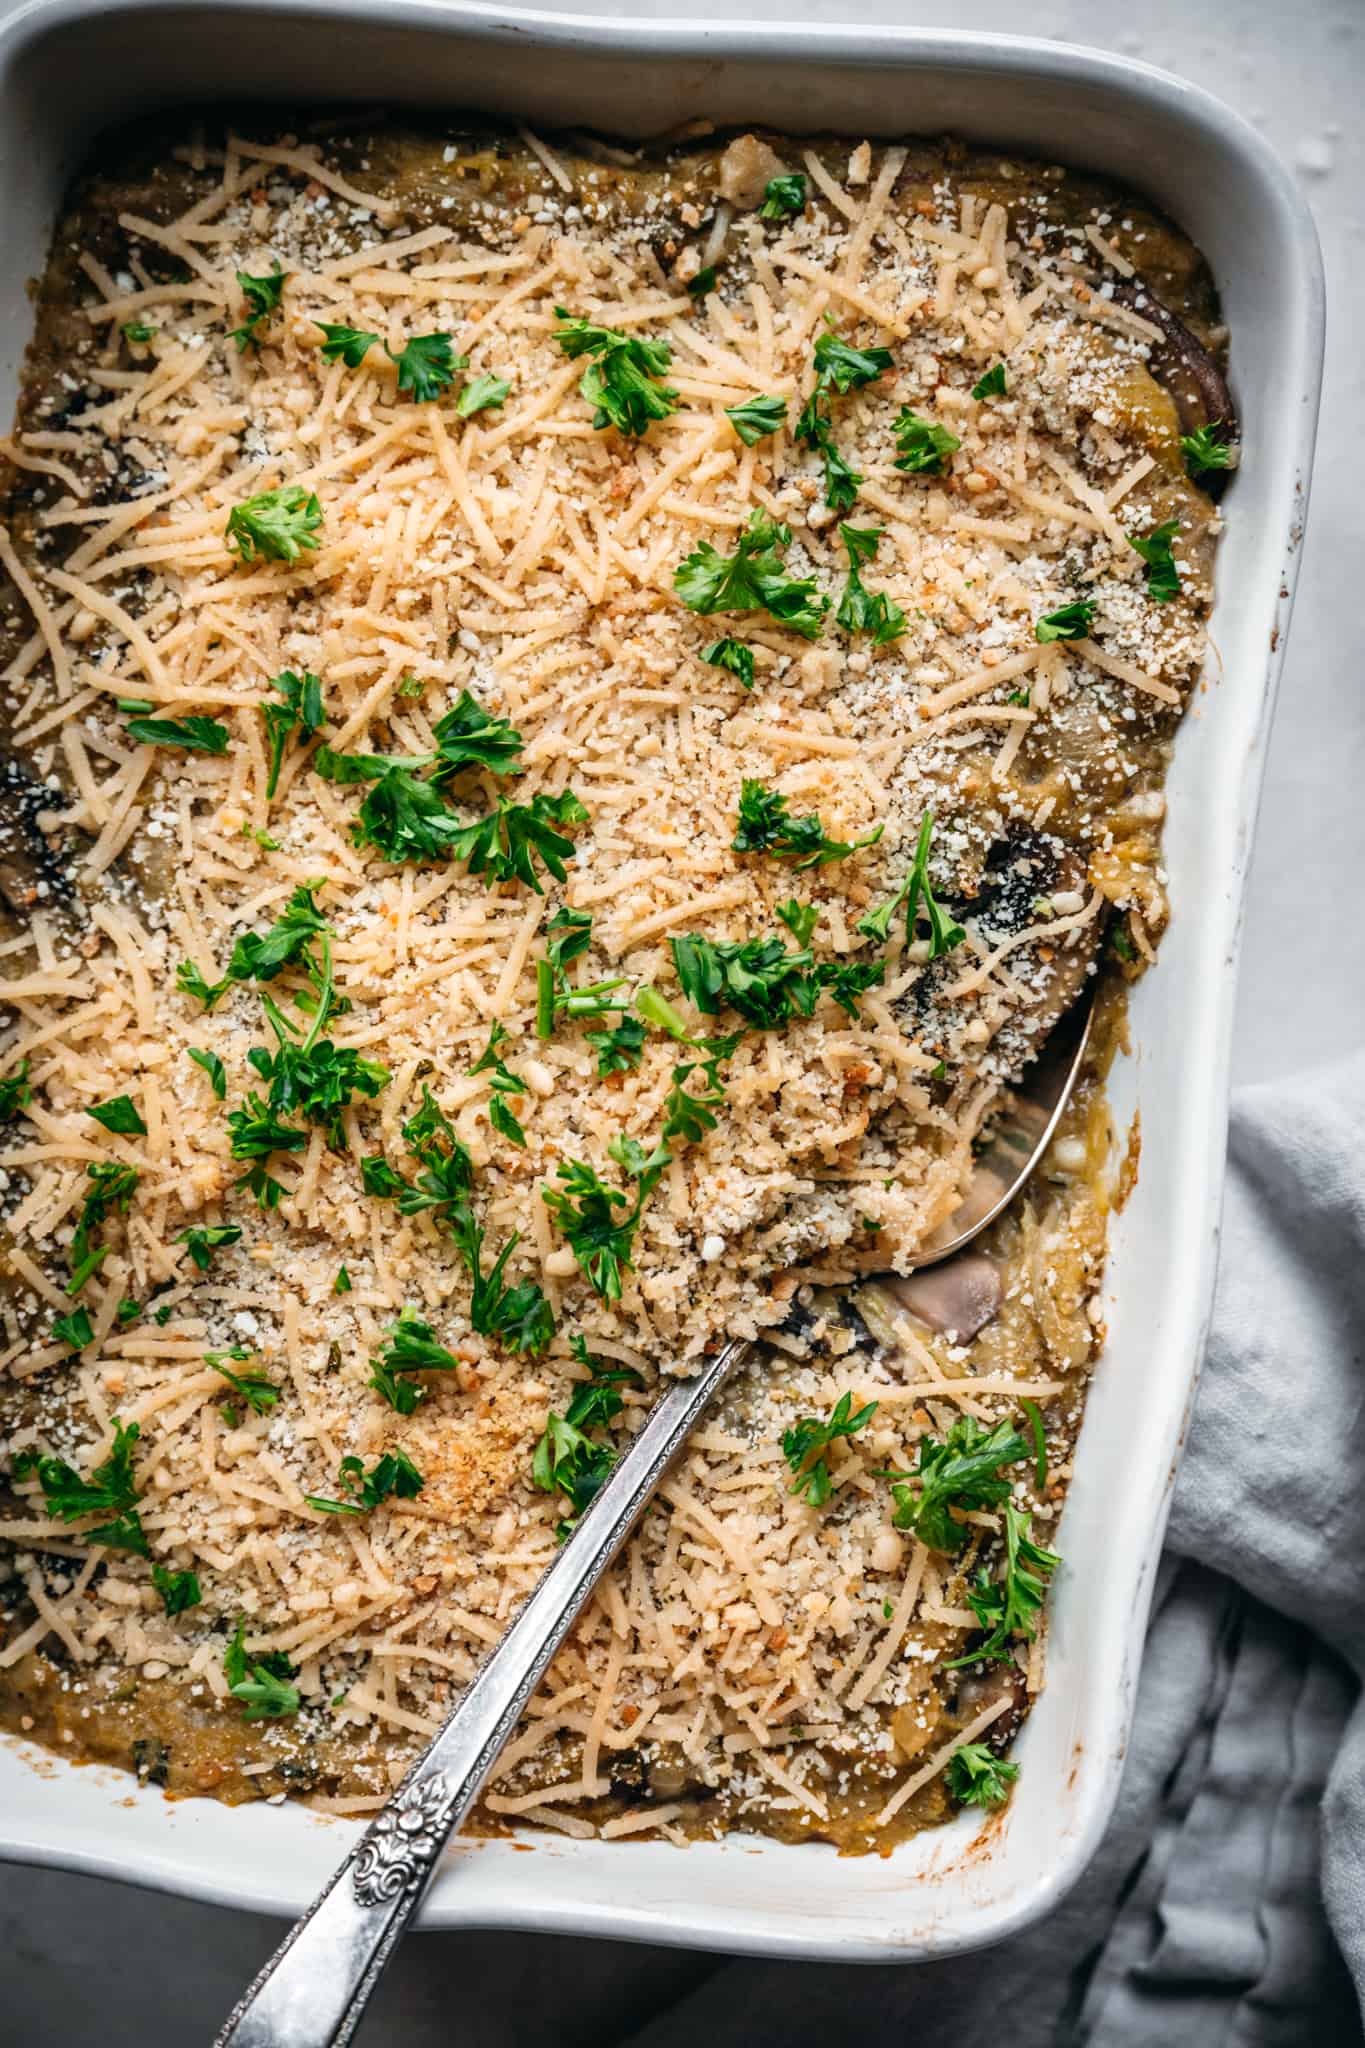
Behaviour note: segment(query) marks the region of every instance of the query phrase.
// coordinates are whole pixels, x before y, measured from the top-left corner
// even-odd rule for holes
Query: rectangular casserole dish
[[[268,47],[270,96],[295,108],[349,101],[473,108],[535,123],[649,136],[692,118],[861,136],[949,133],[1112,175],[1142,189],[1176,218],[1210,260],[1232,332],[1232,377],[1243,420],[1243,469],[1229,498],[1212,635],[1223,665],[1187,718],[1170,779],[1166,854],[1175,913],[1157,972],[1138,985],[1131,1010],[1133,1055],[1115,1070],[1110,1094],[1121,1128],[1140,1110],[1145,1140],[1140,1186],[1113,1228],[1106,1290],[1111,1338],[1096,1375],[1061,1541],[1069,1562],[1053,1597],[1047,1687],[1017,1748],[1023,1771],[1011,1806],[915,1837],[886,1858],[838,1861],[832,1850],[738,1837],[689,1847],[536,1838],[532,1854],[501,1841],[460,1843],[427,1902],[423,1925],[512,1927],[671,1942],[799,1958],[872,1961],[934,1957],[996,1940],[1038,1919],[1083,1872],[1117,1796],[1163,1522],[1203,1342],[1214,1278],[1236,951],[1251,834],[1306,505],[1322,342],[1322,281],[1314,228],[1290,180],[1253,130],[1196,90],[1138,65],[1039,42],[910,31],[669,23],[625,24],[405,0],[365,0],[344,10],[272,0],[37,0],[0,30],[0,184],[9,223],[10,289],[0,297],[0,410],[9,412],[30,323],[23,281],[41,268],[63,185],[102,126],[153,109],[261,95],[260,52]],[[302,1908],[347,1845],[347,1826],[298,1809],[172,1801],[101,1768],[76,1769],[18,1743],[0,1741],[0,1855],[119,1877],[217,1902],[286,1914]]]

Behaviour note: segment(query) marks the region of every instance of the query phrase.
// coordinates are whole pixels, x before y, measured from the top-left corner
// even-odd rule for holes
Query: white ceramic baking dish
[[[23,282],[41,269],[60,190],[102,125],[157,106],[268,95],[299,107],[338,101],[480,108],[532,121],[648,136],[691,117],[877,137],[946,132],[1116,175],[1153,196],[1212,261],[1232,331],[1232,373],[1245,427],[1243,468],[1229,497],[1213,634],[1222,662],[1186,723],[1171,780],[1167,857],[1176,913],[1157,968],[1132,1004],[1133,1054],[1114,1075],[1119,1119],[1141,1109],[1144,1140],[1139,1190],[1115,1226],[1109,1275],[1110,1341],[1097,1374],[1060,1541],[1067,1561],[1054,1595],[1047,1688],[1017,1747],[1023,1775],[1003,1819],[964,1816],[881,1857],[842,1861],[830,1850],[740,1839],[688,1848],[537,1837],[530,1855],[505,1843],[459,1844],[425,1905],[424,1926],[518,1926],[838,1961],[927,1958],[990,1942],[1041,1917],[1079,1876],[1101,1836],[1117,1793],[1163,1524],[1205,1332],[1215,1271],[1236,954],[1251,836],[1304,519],[1318,398],[1324,293],[1314,227],[1289,178],[1257,133],[1201,91],[1138,64],[1042,42],[902,30],[595,20],[417,0],[364,0],[345,6],[272,0],[36,0],[0,30],[0,216],[7,222],[0,313],[0,413],[8,418],[30,318]],[[0,1856],[79,1869],[233,1905],[290,1915],[305,1904],[345,1847],[349,1827],[293,1809],[169,1801],[118,1773],[66,1765],[19,1743],[0,1743]]]

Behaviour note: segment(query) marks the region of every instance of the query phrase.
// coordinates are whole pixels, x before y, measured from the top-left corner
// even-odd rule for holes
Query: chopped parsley
[[[779,431],[787,422],[787,408],[785,399],[773,396],[759,396],[736,405],[725,408],[726,416],[731,422],[737,434],[746,446],[752,447],[761,439]]]
[[[1180,528],[1179,520],[1172,519],[1159,525],[1144,537],[1128,534],[1129,543],[1146,564],[1146,592],[1154,602],[1165,603],[1177,596],[1181,588],[1179,573],[1173,556],[1173,541]]]
[[[187,1049],[188,1057],[205,1072],[209,1079],[215,1098],[225,1100],[227,1080],[225,1066],[220,1056],[211,1050],[191,1047]]]
[[[524,745],[522,735],[505,719],[488,714],[466,688],[452,708],[441,717],[434,728],[438,777],[448,776],[467,766],[480,766],[499,776],[517,772]]]
[[[211,984],[196,965],[189,961],[183,961],[177,966],[176,985],[181,992],[189,995],[200,1001],[206,1010],[211,1010],[232,985],[232,976]]]
[[[1181,436],[1180,447],[1188,474],[1194,479],[1207,472],[1227,470],[1232,465],[1234,449],[1226,422],[1216,421],[1199,426],[1193,434]]]
[[[774,620],[810,640],[818,639],[829,600],[819,592],[813,578],[791,578],[780,558],[793,539],[789,526],[773,521],[763,510],[755,510],[739,535],[734,556],[724,557],[708,542],[703,542],[674,571],[674,589],[687,607],[703,616],[723,612],[767,611]]]
[[[971,395],[977,401],[1005,395],[1007,388],[1005,367],[1003,362],[998,362],[988,369],[972,388]]]
[[[965,932],[940,906],[933,893],[928,868],[934,821],[932,812],[926,812],[921,823],[914,857],[906,877],[896,895],[876,910],[865,914],[858,920],[856,929],[861,934],[883,944],[888,941],[892,920],[904,905],[907,941],[915,941],[917,919],[922,915],[929,924],[929,959],[933,960],[953,949],[965,939]]]
[[[1044,1604],[1051,1576],[1061,1561],[1058,1555],[1039,1546],[1032,1540],[1029,1517],[1008,1500],[1004,1503],[1005,1557],[1003,1577],[997,1580],[983,1566],[966,1596],[981,1628],[989,1632],[985,1642],[944,1668],[953,1669],[979,1662],[1012,1660],[1014,1636],[1032,1640],[1036,1633],[1036,1619]]]
[[[798,947],[807,947],[819,920],[820,910],[817,905],[803,904],[794,898],[775,905],[774,914],[796,939]]]
[[[833,1490],[828,1461],[829,1450],[837,1440],[853,1437],[873,1419],[879,1405],[875,1400],[854,1412],[850,1391],[843,1394],[825,1421],[815,1417],[804,1417],[784,1432],[782,1439],[783,1456],[794,1476],[788,1491],[801,1496],[814,1508],[824,1505]]]
[[[136,346],[144,345],[154,340],[157,329],[139,318],[122,324],[120,332],[129,343]]]
[[[807,181],[803,173],[781,174],[767,181],[759,211],[759,219],[774,221],[787,220],[800,214],[805,209]]]
[[[1048,1459],[1045,1430],[1041,1412],[1036,1401],[1022,1397],[1020,1404],[1030,1428],[1035,1455],[1035,1482],[1039,1491],[1047,1484]]]
[[[302,553],[316,550],[320,544],[316,535],[323,522],[323,510],[317,497],[300,485],[286,485],[251,496],[231,510],[225,531],[228,548],[237,550],[243,562],[252,564],[258,559],[294,563]]]
[[[996,1508],[1010,1496],[1010,1482],[1000,1476],[1000,1467],[1027,1459],[1031,1447],[1010,1420],[1001,1421],[987,1430],[974,1416],[959,1417],[942,1443],[926,1436],[920,1441],[917,1466],[909,1473],[890,1476],[898,1482],[893,1486],[895,1527],[912,1531],[931,1550],[954,1554],[961,1548],[967,1532],[951,1510]]]
[[[324,360],[331,362],[339,360],[352,369],[360,367],[370,348],[381,340],[377,333],[361,330],[342,324],[319,323],[324,339],[320,349]]]
[[[15,1458],[13,1468],[16,1479],[37,1476],[47,1512],[67,1524],[93,1514],[112,1518],[108,1523],[82,1533],[83,1539],[146,1556],[147,1546],[137,1507],[140,1497],[133,1469],[133,1451],[141,1431],[137,1422],[125,1426],[117,1417],[113,1418],[114,1441],[106,1458],[85,1478],[62,1459],[24,1451]]]
[[[304,741],[312,738],[321,728],[325,718],[320,679],[310,671],[302,674],[287,670],[269,679],[269,687],[279,692],[285,701],[281,705],[266,701],[261,706],[269,747],[269,768],[265,794],[268,801],[274,799],[287,743],[296,731]]]
[[[340,1501],[307,1493],[304,1497],[309,1505],[322,1512],[358,1516],[369,1512],[390,1498],[411,1499],[422,1491],[424,1483],[421,1473],[401,1449],[384,1453],[369,1472],[365,1472],[360,1457],[351,1455],[342,1458],[339,1470],[339,1489],[351,1497]]]
[[[884,962],[815,962],[807,946],[789,953],[780,937],[756,938],[735,942],[713,942],[697,934],[669,939],[676,969],[684,993],[707,1015],[718,1015],[725,1007],[732,1007],[750,1024],[759,1029],[776,1028],[788,1022],[793,1015],[812,1016],[823,991],[852,1017],[858,1016],[858,996],[884,979]]]
[[[383,1350],[372,1360],[371,1386],[401,1415],[411,1415],[425,1396],[426,1389],[406,1377],[410,1372],[457,1371],[461,1362],[453,1353],[438,1343],[429,1325],[410,1310],[404,1308],[397,1323],[389,1330]]]
[[[481,411],[501,407],[512,390],[512,380],[485,372],[465,382],[454,406],[457,416],[467,418]]]
[[[74,1352],[81,1352],[94,1341],[94,1331],[89,1312],[81,1307],[69,1313],[54,1317],[50,1332],[54,1339],[65,1344]]]
[[[921,418],[908,408],[904,408],[892,426],[899,453],[894,466],[904,472],[915,474],[942,474],[946,458],[961,447],[961,441],[944,427]]]
[[[470,1071],[473,1076],[488,1074],[490,1093],[488,1103],[489,1120],[492,1127],[519,1147],[526,1147],[525,1131],[510,1107],[509,1098],[522,1098],[527,1092],[526,1083],[508,1069],[498,1049],[510,1036],[500,1022],[493,1020],[487,1046]]]
[[[85,1113],[111,1133],[129,1135],[147,1135],[147,1126],[130,1097],[125,1094],[88,1108]]]
[[[211,1352],[204,1354],[205,1362],[229,1384],[254,1414],[263,1415],[270,1413],[278,1404],[281,1398],[281,1391],[275,1383],[262,1374],[238,1374],[222,1362],[229,1357],[239,1363],[248,1359],[251,1355],[239,1346],[228,1352]]]
[[[165,1616],[171,1618],[202,1603],[202,1596],[198,1578],[193,1570],[174,1571],[155,1563],[151,1573],[153,1585],[162,1598]]]
[[[397,1197],[405,1191],[409,1185],[400,1173],[381,1155],[364,1156],[360,1162],[361,1178],[363,1189],[368,1195],[379,1198]]]
[[[1089,637],[1096,610],[1095,600],[1082,599],[1073,601],[1040,616],[1035,623],[1034,632],[1035,640],[1041,643],[1082,640]]]
[[[193,1264],[201,1272],[208,1270],[212,1262],[213,1253],[218,1249],[236,1244],[242,1238],[242,1228],[238,1225],[219,1225],[215,1226],[191,1226],[180,1233],[174,1241],[186,1245]]]
[[[641,1384],[636,1371],[589,1355],[584,1337],[575,1335],[571,1341],[576,1359],[588,1371],[589,1379],[576,1385],[563,1416],[549,1412],[533,1461],[532,1483],[542,1491],[565,1496],[572,1512],[557,1525],[557,1537],[563,1542],[576,1521],[602,1487],[618,1457],[613,1445],[589,1437],[588,1430],[609,1427],[626,1406],[620,1388],[627,1383]]]
[[[281,1652],[270,1652],[254,1658],[244,1649],[245,1619],[239,1619],[234,1636],[225,1649],[223,1669],[230,1694],[246,1706],[244,1720],[248,1722],[286,1717],[297,1713],[301,1705],[300,1695],[290,1682],[297,1674],[287,1657]]]
[[[698,271],[697,275],[686,283],[686,290],[694,302],[699,302],[717,288],[717,268],[713,265],[705,267]]]
[[[10,1122],[27,1109],[32,1100],[33,1091],[28,1079],[30,1067],[29,1059],[25,1056],[10,1075],[0,1080],[0,1125]]]
[[[564,862],[574,856],[573,840],[560,827],[587,822],[588,812],[571,790],[553,796],[541,792],[524,804],[502,795],[488,814],[469,822],[448,804],[438,785],[441,769],[429,780],[422,779],[407,762],[377,763],[378,777],[359,808],[351,833],[356,846],[373,845],[387,861],[463,859],[472,874],[484,874],[488,885],[516,879],[543,894],[535,863],[538,859],[557,880],[566,880]],[[325,746],[315,755],[314,768],[330,780],[364,780],[371,772],[364,757],[338,756]],[[465,737],[450,729],[446,746],[473,759]],[[465,764],[463,759],[448,762],[445,773]],[[509,732],[501,721],[488,722]]]
[[[755,674],[755,659],[752,649],[737,639],[726,637],[710,642],[701,652],[702,663],[722,669],[736,676],[745,689],[753,689]]]
[[[842,340],[831,324],[817,338],[813,352],[817,375],[814,387],[799,416],[795,431],[797,440],[819,452],[824,466],[826,505],[843,512],[854,504],[862,478],[840,454],[833,440],[832,397],[846,395],[876,380],[893,366],[893,356],[884,348],[860,349]]]
[[[209,717],[189,716],[183,719],[166,719],[143,717],[130,719],[126,727],[127,736],[140,744],[174,747],[221,756],[228,751],[230,735],[227,727]]]
[[[904,633],[906,626],[905,613],[882,591],[869,594],[861,580],[860,565],[874,558],[884,528],[859,528],[841,521],[840,532],[849,560],[848,578],[836,613],[836,622],[851,634],[870,633],[877,648],[889,644]]]
[[[768,853],[775,859],[791,861],[797,871],[824,866],[879,842],[885,827],[879,826],[868,836],[850,844],[829,838],[817,814],[796,818],[789,815],[786,796],[755,779],[743,778],[732,850],[741,853]]]
[[[412,337],[397,354],[386,346],[386,352],[398,369],[397,383],[399,391],[419,403],[432,401],[453,383],[458,371],[468,366],[468,359],[454,352],[452,335],[438,332]]]
[[[536,964],[537,986],[536,1035],[543,1040],[552,1037],[559,1018],[597,1018],[621,1010],[625,1005],[611,999],[615,991],[625,985],[624,976],[588,984],[571,984],[565,972],[569,964],[587,951],[591,943],[593,914],[561,908],[546,922],[546,950]]]
[[[1019,1765],[997,1757],[984,1743],[967,1743],[953,1753],[945,1770],[949,1793],[962,1804],[991,1808],[1001,1806],[1008,1799],[1010,1787],[1019,1775]]]
[[[646,1035],[644,1026],[637,1017],[627,1016],[615,1027],[585,1033],[586,1040],[597,1052],[597,1073],[599,1078],[605,1078],[615,1073],[637,1070],[640,1066]]]
[[[343,1264],[338,1268],[333,1287],[334,1294],[340,1295],[352,1292],[352,1283],[347,1267]]]
[[[1136,951],[1123,922],[1117,922],[1110,926],[1108,941],[1112,950],[1118,957],[1126,962],[1132,962],[1136,957]]]
[[[280,305],[283,287],[289,274],[276,263],[271,273],[258,277],[241,271],[236,271],[236,279],[247,305],[248,316],[242,325],[232,331],[229,338],[235,341],[239,351],[260,347],[259,327]]]
[[[677,410],[679,393],[659,380],[673,359],[668,342],[629,335],[619,329],[600,326],[556,306],[554,317],[559,324],[554,337],[568,358],[590,357],[579,384],[582,397],[595,408],[593,426],[599,430],[610,426],[631,437],[643,436],[652,422],[666,418]]]
[[[576,1159],[560,1163],[555,1170],[562,1187],[542,1187],[542,1197],[552,1217],[566,1237],[580,1267],[598,1294],[608,1302],[621,1299],[624,1271],[631,1268],[635,1232],[647,1201],[672,1156],[663,1143],[648,1155],[638,1141],[618,1135],[607,1148],[611,1157],[636,1184],[633,1204],[623,1190],[605,1184],[592,1166]]]
[[[139,1181],[137,1168],[112,1162],[97,1162],[86,1167],[90,1184],[72,1238],[69,1250],[71,1273],[66,1289],[67,1295],[76,1295],[99,1269],[107,1255],[108,1246],[95,1242],[95,1234],[113,1213],[126,1214]]]

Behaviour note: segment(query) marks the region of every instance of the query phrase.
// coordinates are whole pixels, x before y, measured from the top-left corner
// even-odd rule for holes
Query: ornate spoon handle
[[[450,1836],[462,1823],[551,1660],[606,1568],[619,1551],[696,1421],[749,1349],[744,1342],[731,1342],[694,1378],[677,1382],[664,1394],[577,1528],[403,1783],[257,1977],[217,2038],[215,2048],[337,2048],[350,2041],[383,1969],[420,1906]]]

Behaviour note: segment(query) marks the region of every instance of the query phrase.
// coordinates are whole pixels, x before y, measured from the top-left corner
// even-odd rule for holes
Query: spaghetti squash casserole
[[[1167,917],[1160,847],[1168,750],[1203,661],[1220,488],[1237,454],[1214,291],[1199,254],[1136,196],[1050,166],[942,145],[689,133],[659,146],[341,117],[273,127],[144,126],[105,141],[58,222],[3,472],[0,1124],[0,1724],[71,1757],[113,1762],[174,1793],[305,1798],[337,1814],[379,1807],[600,1487],[659,1385],[730,1335],[763,1338],[752,1365],[699,1430],[548,1675],[478,1809],[478,1826],[683,1840],[736,1827],[869,1848],[1011,1792],[1010,1744],[1044,1676],[1045,1612],[1086,1383],[1102,1342],[1105,1217],[1137,1158],[1119,1159],[1101,1093],[1128,982],[1151,960]],[[1029,1193],[955,1269],[906,1278],[954,1208],[1007,1089],[1095,976],[1098,1021],[1085,1080]]]

